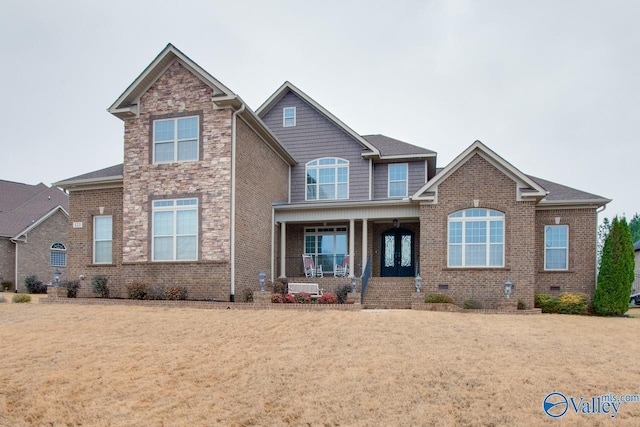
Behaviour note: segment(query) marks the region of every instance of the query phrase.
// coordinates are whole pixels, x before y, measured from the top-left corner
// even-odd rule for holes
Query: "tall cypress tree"
[[[634,280],[634,271],[635,265],[633,244],[629,227],[624,217],[620,219],[616,216],[611,224],[611,229],[605,241],[601,261],[593,303],[596,314],[603,316],[621,316],[628,310],[631,287]]]

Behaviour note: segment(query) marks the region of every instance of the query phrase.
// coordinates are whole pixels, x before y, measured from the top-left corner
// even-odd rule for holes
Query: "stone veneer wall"
[[[272,202],[286,202],[288,197],[288,185],[289,167],[274,151],[263,142],[243,120],[238,119],[236,126],[236,191],[235,276],[235,289],[236,301],[242,302],[244,288],[256,289],[258,282],[258,272],[263,271],[267,274],[267,278],[271,277]]]
[[[523,300],[528,307],[533,307],[536,268],[535,203],[516,201],[516,183],[509,178],[477,154],[472,157],[438,187],[438,204],[422,205],[420,211],[421,228],[420,249],[420,273],[423,278],[422,292],[426,294],[447,294],[459,305],[469,299],[481,301],[488,308],[495,308],[504,297],[503,283],[509,278],[516,286],[511,298]],[[497,210],[505,213],[505,268],[447,268],[448,243],[448,215],[456,211],[474,207],[474,200],[478,200],[478,207]],[[438,285],[449,285],[447,290],[438,289]]]
[[[543,293],[558,294],[562,292],[572,292],[585,293],[590,299],[595,291],[596,275],[596,258],[597,218],[596,209],[591,208],[587,209],[571,209],[537,210],[536,215],[536,293]],[[544,271],[544,226],[549,225],[555,225],[555,218],[559,218],[559,224],[569,226],[569,262],[567,271]]]
[[[122,188],[76,191],[71,191],[69,195],[70,214],[69,223],[69,243],[67,247],[68,276],[62,278],[68,280],[80,280],[80,285],[78,297],[90,297],[94,296],[91,289],[91,277],[98,275],[106,275],[109,280],[108,284],[112,297],[124,296],[124,287],[122,279]],[[103,211],[102,215],[112,215],[112,264],[93,264],[93,217],[101,215],[100,210],[102,206]],[[82,227],[74,228],[73,223],[80,223]]]

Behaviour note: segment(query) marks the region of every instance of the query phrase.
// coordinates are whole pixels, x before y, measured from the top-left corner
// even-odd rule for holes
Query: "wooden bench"
[[[314,299],[319,298],[322,294],[322,289],[319,289],[319,285],[316,283],[288,283],[288,292],[292,294],[300,293],[304,292],[310,294],[311,298]]]

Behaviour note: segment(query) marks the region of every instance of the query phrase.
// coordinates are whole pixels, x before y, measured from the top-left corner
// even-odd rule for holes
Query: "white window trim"
[[[335,225],[337,226],[323,227],[306,227],[305,229],[303,243],[303,253],[306,254],[313,255],[314,259],[314,262],[318,263],[318,256],[329,256],[333,255],[332,265],[336,263],[336,256],[340,255],[349,256],[349,250],[348,246],[349,242],[348,232],[349,228],[347,225]],[[337,236],[342,235],[346,236],[347,244],[346,250],[344,254],[335,252],[335,248],[333,254],[323,253],[317,253],[317,236]],[[315,236],[316,248],[315,246],[314,252],[306,252],[306,236]],[[331,270],[333,270],[332,266]]]
[[[185,197],[187,198],[171,199],[158,199],[152,200],[151,207],[152,205],[151,225],[150,229],[151,237],[151,257],[153,262],[191,262],[199,260],[199,241],[200,203],[197,197]],[[195,259],[177,259],[177,224],[176,226],[177,216],[175,213],[180,210],[195,210],[197,215],[196,220],[196,230],[194,235],[196,238]],[[154,230],[155,212],[159,212],[161,211],[169,211],[174,212],[173,243],[173,259],[167,260],[155,260],[155,237]],[[197,204],[178,206],[176,202],[182,200],[195,200]],[[174,206],[154,206],[154,202],[174,202]]]
[[[387,167],[387,176],[388,180],[387,191],[388,189],[387,196],[389,198],[399,198],[408,197],[408,188],[409,172],[409,168],[408,163],[390,163]],[[406,172],[406,180],[391,180],[391,174],[390,172],[391,166],[405,166]],[[390,193],[392,181],[394,183],[404,182],[405,184],[404,194],[399,196],[395,195],[393,197]]]
[[[153,120],[152,133],[152,147],[153,163],[156,164],[181,163],[198,161],[200,154],[199,150],[200,148],[200,116],[196,115],[189,115],[191,116],[172,117]],[[195,159],[185,160],[178,160],[178,146],[180,141],[184,141],[178,139],[178,127],[177,122],[181,119],[188,119],[191,118],[197,118],[196,154]],[[156,123],[163,121],[174,121],[174,137],[173,141],[174,147],[174,153],[173,160],[169,161],[156,161],[156,142],[155,135]],[[189,138],[185,140],[190,140],[194,138]],[[164,141],[161,143],[165,143],[169,141]]]
[[[485,208],[477,208],[487,210],[487,216],[481,217],[466,217],[464,212],[475,208],[467,208],[452,213],[448,216],[447,229],[447,267],[454,269],[481,269],[504,268],[505,264],[506,242],[506,234],[505,213],[496,210]],[[487,222],[486,232],[487,234],[485,245],[487,249],[486,254],[486,264],[479,266],[465,264],[466,246],[471,245],[465,242],[466,222],[482,221],[483,220]],[[490,237],[490,221],[495,221],[501,219],[503,224],[502,229],[502,256],[500,265],[490,265],[490,250],[491,246]],[[463,223],[462,230],[462,237],[463,241],[455,246],[461,245],[462,249],[462,265],[451,265],[450,260],[450,249],[451,245],[450,238],[451,222],[459,222]],[[463,212],[463,217],[450,217],[454,214],[459,212]],[[502,214],[500,216],[490,216],[491,211]]]
[[[106,265],[113,264],[113,215],[99,215],[94,217],[93,222],[93,264],[104,264]],[[111,218],[112,232],[110,239],[96,239],[96,218],[104,218],[106,217]],[[96,242],[105,242],[109,240],[112,244],[111,261],[107,262],[100,262],[96,261]]]
[[[283,127],[295,127],[297,123],[297,114],[296,107],[284,107],[283,110]],[[286,114],[287,110],[292,110],[293,112],[293,124],[289,124],[289,126],[286,122],[287,117]]]
[[[50,266],[57,267],[66,267],[67,265],[66,253],[67,253],[66,245],[60,242],[54,242],[50,247]],[[52,254],[55,253],[60,253],[64,254],[64,263],[62,264],[55,264],[51,262],[52,260]],[[57,248],[59,247],[54,248],[54,246],[56,246],[59,245],[63,247],[61,248]]]
[[[325,157],[323,158],[313,159],[305,165],[304,185],[305,199],[307,201],[316,201],[320,202],[342,200],[349,200],[349,183],[350,179],[349,175],[350,171],[350,162],[346,159],[335,157]],[[319,178],[315,184],[316,188],[316,198],[310,199],[308,196],[307,185],[307,178],[309,169],[317,170],[319,175],[319,169],[330,169],[332,168],[336,170],[334,188],[334,193],[336,197],[329,199],[323,199],[319,198],[320,193],[319,190],[320,185]],[[338,176],[337,169],[343,168],[347,168],[346,193],[346,197],[338,197]],[[320,165],[320,161],[327,159],[332,159],[336,161],[334,164],[328,165]],[[317,165],[309,166],[309,164],[317,161]],[[338,164],[338,161],[343,161],[347,163]]]
[[[544,271],[568,271],[569,267],[569,226],[565,224],[561,224],[559,225],[545,225],[544,232]],[[566,247],[547,247],[547,229],[556,227],[562,227],[566,229],[566,239],[567,243]],[[555,249],[553,250],[561,249],[565,249],[565,268],[547,268],[547,249]]]

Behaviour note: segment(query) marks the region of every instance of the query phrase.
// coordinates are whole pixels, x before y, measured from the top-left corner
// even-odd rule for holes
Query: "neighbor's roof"
[[[362,137],[379,150],[381,157],[392,157],[396,158],[401,157],[432,157],[436,156],[436,152],[431,150],[420,147],[380,134],[374,135],[363,135]]]
[[[64,214],[68,216],[68,195],[56,187],[48,187],[42,183],[32,185],[0,180],[0,236],[12,238],[17,238],[57,211],[62,210]]]

